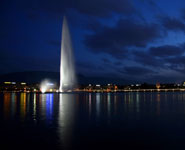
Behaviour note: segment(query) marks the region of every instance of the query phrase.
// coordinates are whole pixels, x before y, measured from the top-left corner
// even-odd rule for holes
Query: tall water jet
[[[61,92],[65,91],[72,90],[72,89],[76,82],[75,69],[74,65],[73,50],[71,41],[70,34],[67,22],[66,17],[64,17],[63,21],[62,34],[61,49],[61,53],[60,70],[60,84],[59,91]]]

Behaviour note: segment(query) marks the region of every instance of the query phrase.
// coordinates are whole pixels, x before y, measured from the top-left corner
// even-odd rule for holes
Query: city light
[[[4,84],[11,84],[11,82],[4,82]]]
[[[47,87],[41,87],[41,89],[40,89],[42,93],[45,93],[47,89],[45,88]]]
[[[55,84],[51,83],[47,83],[47,86],[53,86]]]
[[[41,82],[40,86],[40,90],[43,94],[44,93],[48,91],[50,92],[54,91],[51,89],[54,85],[54,83],[52,83],[48,80],[45,80]]]

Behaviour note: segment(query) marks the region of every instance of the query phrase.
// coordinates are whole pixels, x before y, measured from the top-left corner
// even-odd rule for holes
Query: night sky
[[[68,21],[74,50],[76,69],[78,74],[90,77],[111,77],[140,82],[148,82],[152,83],[161,82],[180,82],[185,80],[185,0],[104,0],[11,0],[0,0],[0,74],[15,72],[30,71],[44,71],[59,72],[61,37],[63,16],[65,15]]]

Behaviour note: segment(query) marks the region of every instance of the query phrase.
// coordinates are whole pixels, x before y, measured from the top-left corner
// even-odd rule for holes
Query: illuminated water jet
[[[60,71],[60,85],[59,90],[60,92],[72,90],[72,89],[76,82],[75,71],[74,65],[73,50],[70,35],[68,27],[66,18],[64,17],[63,21],[62,34],[61,51]]]

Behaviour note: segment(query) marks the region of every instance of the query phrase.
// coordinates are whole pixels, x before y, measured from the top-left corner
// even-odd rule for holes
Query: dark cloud
[[[164,57],[175,56],[182,55],[184,53],[184,49],[183,49],[179,46],[168,45],[164,45],[164,46],[155,47],[151,47],[149,50],[149,53],[154,56],[160,57]]]
[[[148,51],[141,51],[137,50],[139,51],[135,51],[132,53],[134,61],[136,61],[136,62],[141,64],[145,66],[159,67],[161,66],[162,68],[163,60],[160,59],[155,57],[156,56],[151,55]]]
[[[134,61],[142,65],[151,67],[157,69],[172,70],[177,71],[183,73],[185,73],[185,57],[183,54],[185,50],[183,44],[178,46],[169,45],[165,45],[157,47],[150,47],[148,50],[144,51],[138,51],[140,50],[135,51],[132,53]]]
[[[155,83],[159,82],[160,83],[174,83],[174,81],[178,82],[182,82],[184,80],[182,76],[173,75],[171,74],[161,75],[155,74],[157,75],[152,75],[147,78],[147,82],[151,83],[151,82]]]
[[[103,58],[102,61],[107,64],[111,63],[111,61],[109,59],[105,58]]]
[[[136,66],[129,66],[125,67],[121,70],[118,71],[127,75],[138,76],[145,76],[150,74],[154,74],[155,72],[152,70],[144,67]]]
[[[98,69],[103,70],[105,69],[101,66],[90,62],[89,63],[85,62],[77,62],[76,65],[77,70],[80,72],[82,70],[88,71],[95,70],[100,70]]]
[[[158,5],[152,0],[147,0],[147,1],[150,5],[154,7],[158,7]]]
[[[158,27],[158,25],[154,24],[145,24],[135,23],[134,19],[133,21],[127,19],[120,19],[115,27],[104,27],[102,31],[89,35],[86,36],[85,42],[86,46],[90,48],[91,51],[98,53],[107,53],[117,58],[123,58],[128,51],[127,47],[144,47],[149,43],[154,41],[158,38],[161,37],[161,33]]]
[[[171,69],[185,74],[185,56],[175,56],[177,57],[167,58],[164,60],[169,64],[169,68]]]
[[[173,64],[181,65],[185,65],[185,56],[177,56],[179,57],[167,58],[166,61]]]
[[[157,1],[153,0],[139,0],[142,2],[149,4],[150,7],[148,8],[152,9],[153,12],[162,13],[163,13],[163,12],[159,6],[158,7]]]
[[[113,64],[116,66],[121,66],[122,64],[122,62],[118,61],[117,61]]]
[[[95,19],[93,21],[88,23],[86,27],[87,27],[87,29],[93,32],[101,32],[104,28],[104,27],[100,22]]]
[[[35,9],[42,10],[40,11],[45,11],[55,13],[63,13],[69,10],[69,9],[73,9],[82,14],[84,14],[94,16],[106,17],[112,14],[112,13],[125,14],[130,14],[134,12],[135,10],[131,1],[127,0],[115,0],[117,1],[111,0],[53,0],[52,2],[49,0],[32,0],[31,2],[30,0],[29,6]]]
[[[182,31],[185,32],[185,24],[180,19],[169,17],[161,17],[160,19],[161,21],[163,26],[168,30],[178,31]]]
[[[185,8],[181,10],[181,16],[185,21]]]

